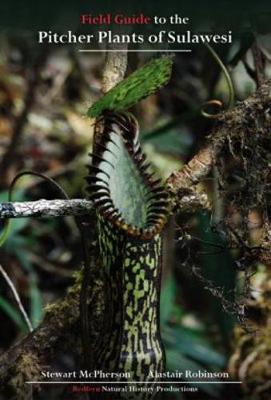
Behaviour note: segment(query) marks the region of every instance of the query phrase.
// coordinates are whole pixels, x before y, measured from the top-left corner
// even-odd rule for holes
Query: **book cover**
[[[269,2],[227,1],[93,2],[19,2],[14,0],[0,4],[0,327],[0,400],[123,399],[156,400],[269,400],[271,396],[270,292],[271,288],[270,224],[271,8]]]

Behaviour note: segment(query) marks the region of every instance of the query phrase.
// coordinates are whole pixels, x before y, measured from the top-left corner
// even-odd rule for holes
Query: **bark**
[[[102,89],[104,93],[108,92],[111,89],[118,83],[123,80],[126,72],[127,66],[127,53],[123,51],[121,52],[107,52],[106,58],[106,62],[103,75]],[[124,44],[121,50],[125,50]],[[115,50],[112,48],[108,50]]]
[[[79,216],[88,215],[93,209],[93,205],[91,201],[83,199],[57,200],[48,200],[42,199],[37,201],[17,202],[10,202],[0,203],[0,218],[11,218],[34,217],[48,217]],[[178,210],[182,213],[191,213],[202,207],[203,204],[207,204],[207,198],[204,193],[200,194],[187,193],[183,195],[178,204]]]
[[[82,199],[60,200],[48,200],[42,199],[37,201],[21,202],[8,202],[0,204],[0,218],[10,218],[33,217],[61,217],[69,215],[76,216],[88,215],[91,211],[93,206],[91,201],[86,200]]]

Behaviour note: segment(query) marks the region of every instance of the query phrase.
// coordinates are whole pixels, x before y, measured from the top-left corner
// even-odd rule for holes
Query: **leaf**
[[[222,368],[225,366],[225,357],[220,353],[214,350],[209,344],[209,343],[199,337],[195,337],[190,334],[184,328],[180,327],[168,327],[163,329],[163,338],[168,347],[175,348],[183,354],[209,366],[210,367],[216,366]]]
[[[168,130],[163,133],[159,133],[156,137],[155,135],[148,134],[142,137],[142,143],[149,143],[155,147],[155,150],[166,153],[171,153],[179,156],[181,154],[186,154],[191,146],[192,142],[192,137],[188,130],[184,127],[180,130]]]
[[[17,218],[13,220],[12,223],[10,231],[10,234],[11,236],[16,234],[18,233],[29,225],[31,221],[29,218]]]
[[[166,281],[166,282],[163,287],[161,294],[160,307],[160,317],[161,325],[164,326],[168,320],[169,320],[172,313],[175,299],[176,295],[176,281],[173,276],[170,276]]]
[[[29,222],[28,220],[26,223],[25,219],[21,219],[21,221],[15,220],[17,221],[12,221],[14,222],[13,224],[11,219],[6,220],[0,219],[0,247],[4,245],[10,237],[18,231],[24,228]],[[5,202],[8,200],[8,191],[4,191],[0,193],[0,203]],[[20,189],[16,191],[17,199],[21,202],[24,198],[24,191]]]
[[[202,365],[195,362],[185,357],[179,352],[174,349],[171,349],[166,352],[166,357],[169,371],[178,371],[182,372],[189,371],[197,373],[200,370],[202,370]],[[218,397],[222,386],[222,381],[221,384],[191,384],[191,386],[197,386],[203,391],[213,396]],[[200,381],[201,379],[186,378],[188,379],[186,380]],[[185,380],[184,378],[179,380]]]
[[[18,190],[14,190],[13,197],[14,201],[24,201],[25,199],[25,190],[23,189],[16,189]],[[8,200],[8,191],[4,191],[0,192],[0,203],[9,201]]]
[[[214,283],[214,286],[223,289],[223,296],[227,301],[232,302],[234,301],[234,289],[236,274],[231,253],[221,234],[215,233],[210,226],[210,216],[201,212],[198,216],[199,222],[198,229],[199,235],[202,240],[201,251],[206,253],[201,256],[201,265],[204,277],[210,280]],[[210,308],[208,314],[213,316],[215,321],[218,325],[225,346],[230,346],[233,323],[233,316],[220,309],[222,308],[221,300],[214,297],[210,294],[208,294],[210,301]],[[221,246],[221,249],[211,245]]]
[[[42,297],[40,291],[38,287],[38,280],[37,275],[26,253],[16,249],[14,252],[24,269],[28,272],[29,276],[29,295],[30,299],[31,319],[32,324],[34,328],[38,325],[41,320],[43,315],[42,302]]]
[[[160,87],[166,84],[170,78],[172,67],[172,57],[160,57],[162,58],[152,60],[144,66],[133,73],[127,78],[122,81],[107,93],[99,100],[90,107],[87,113],[88,116],[93,118],[101,115],[104,110],[109,110],[120,111],[128,109],[143,99],[152,94]]]
[[[28,329],[25,323],[20,314],[16,309],[16,308],[0,295],[0,309],[2,309],[18,327],[23,333],[29,332],[28,331]]]
[[[37,279],[36,275],[33,271],[30,275],[30,289],[31,309],[31,321],[34,328],[36,328],[39,324],[43,316],[42,305],[42,299],[40,291],[37,284]]]

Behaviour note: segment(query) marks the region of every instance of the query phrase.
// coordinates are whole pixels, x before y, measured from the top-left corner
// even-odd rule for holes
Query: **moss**
[[[44,308],[44,312],[46,316],[61,315],[61,314],[66,312],[67,309],[71,309],[74,306],[78,307],[78,303],[81,289],[82,277],[82,270],[80,270],[75,272],[73,276],[75,280],[75,282],[72,286],[68,288],[67,295],[64,299],[59,300],[54,303],[47,304]]]
[[[211,138],[214,147],[219,146],[221,150],[218,155],[218,161],[217,166],[220,174],[219,178],[220,190],[226,202],[239,211],[244,218],[247,216],[249,210],[257,207],[264,207],[270,200],[270,192],[268,184],[269,165],[271,160],[270,153],[271,144],[270,137],[270,90],[268,85],[263,87],[260,92],[255,95],[255,100],[250,102],[245,102],[231,114],[229,119],[229,114],[225,114],[225,120],[222,116],[220,123],[224,124],[224,129],[220,131],[220,135]]]
[[[249,400],[269,400],[271,388],[271,319],[270,315],[271,307],[269,300],[268,301],[271,281],[270,271],[267,269],[267,275],[262,285],[261,290],[263,295],[250,304],[254,309],[266,316],[265,320],[261,322],[261,326],[257,321],[251,321],[252,332],[248,332],[238,327],[235,331],[235,351],[230,360],[230,372],[233,377],[243,381],[243,387],[244,399]]]
[[[16,394],[16,399],[20,400],[24,400],[28,398],[30,393],[31,387],[30,385],[26,384],[27,381],[31,381],[40,380],[40,373],[42,369],[39,363],[39,359],[38,359],[37,355],[30,352],[23,352],[17,360],[16,364],[14,366],[13,376],[10,381],[10,385],[13,389]]]

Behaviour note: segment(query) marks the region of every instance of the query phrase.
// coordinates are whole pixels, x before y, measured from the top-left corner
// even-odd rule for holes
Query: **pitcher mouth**
[[[150,239],[162,230],[166,222],[169,206],[168,196],[161,183],[161,179],[154,179],[154,174],[150,172],[150,164],[146,162],[146,157],[142,150],[139,142],[138,125],[137,121],[133,115],[125,112],[117,113],[110,111],[105,111],[97,121],[95,129],[99,130],[99,139],[95,146],[95,151],[91,154],[92,162],[88,167],[89,173],[86,179],[88,184],[87,188],[90,198],[101,215],[114,226],[131,236],[144,239]]]

